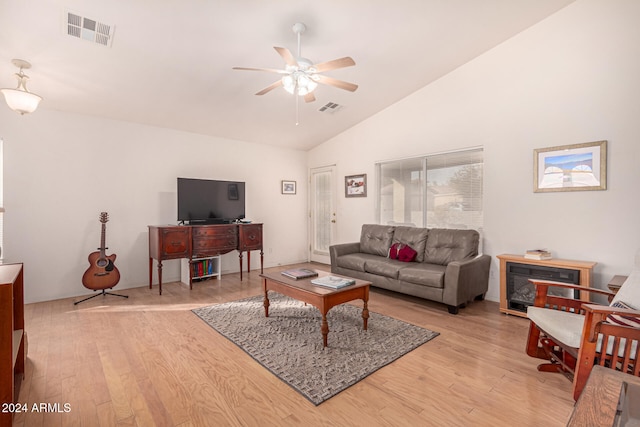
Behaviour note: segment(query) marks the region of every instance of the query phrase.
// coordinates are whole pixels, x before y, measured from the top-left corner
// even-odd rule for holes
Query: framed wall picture
[[[292,181],[284,180],[282,182],[282,189],[281,187],[282,194],[290,194],[295,195],[296,193],[296,181]]]
[[[582,191],[591,190],[606,190],[606,174],[607,140],[585,143],[553,147],[534,150],[534,192]]]
[[[358,175],[345,176],[345,197],[366,197],[367,193],[367,189],[366,174],[360,174]]]

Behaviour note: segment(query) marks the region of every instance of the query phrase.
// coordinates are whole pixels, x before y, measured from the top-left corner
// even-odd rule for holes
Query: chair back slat
[[[595,329],[601,338],[601,344],[596,351],[596,356],[599,365],[603,366],[636,376],[640,376],[640,365],[638,362],[638,348],[640,340],[640,329],[610,324],[606,322],[599,322]]]
[[[584,310],[582,308],[583,301],[564,297],[559,296],[547,295],[546,300],[546,307],[548,308],[580,314],[584,314]]]

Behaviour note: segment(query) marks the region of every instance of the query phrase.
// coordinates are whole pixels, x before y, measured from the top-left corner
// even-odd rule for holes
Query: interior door
[[[334,168],[331,166],[315,169],[311,169],[310,176],[310,260],[325,264],[330,264],[329,247],[335,239],[336,225],[335,196],[333,189],[334,187]]]

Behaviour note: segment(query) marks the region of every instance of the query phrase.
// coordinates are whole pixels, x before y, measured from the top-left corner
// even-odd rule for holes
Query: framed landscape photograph
[[[282,189],[281,187],[282,194],[288,194],[295,195],[296,193],[296,181],[291,181],[283,180],[282,183]]]
[[[607,140],[585,143],[553,147],[534,150],[534,192],[582,191],[593,190],[606,190],[606,172]]]
[[[366,174],[360,174],[358,175],[345,176],[345,197],[366,197],[367,193],[366,182]]]

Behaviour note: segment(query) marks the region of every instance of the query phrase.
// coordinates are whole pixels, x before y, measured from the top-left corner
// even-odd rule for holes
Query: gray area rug
[[[273,292],[269,296],[269,317],[265,318],[262,295],[231,302],[196,309],[192,311],[218,332],[233,342],[258,362],[313,403],[318,405],[381,368],[435,337],[438,333],[378,313],[370,312],[367,331],[362,330],[362,304],[358,307],[346,304],[332,308],[327,315],[330,331],[328,337],[328,347],[322,348],[321,315],[317,308]]]

